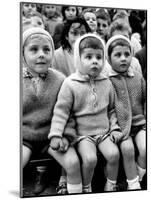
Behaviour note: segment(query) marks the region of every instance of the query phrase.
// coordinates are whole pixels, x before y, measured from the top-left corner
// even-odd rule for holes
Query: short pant
[[[132,138],[136,136],[139,131],[143,130],[147,131],[144,129],[144,125],[140,125],[138,126],[132,126],[131,128],[130,135]]]

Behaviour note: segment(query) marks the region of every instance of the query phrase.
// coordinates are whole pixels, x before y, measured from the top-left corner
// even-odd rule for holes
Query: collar
[[[87,75],[85,75],[81,74],[78,70],[76,72],[71,75],[71,79],[74,80],[84,82],[88,82],[92,80],[93,81],[101,80],[106,79],[107,79],[107,75],[106,77],[105,75],[100,73],[99,76],[98,76],[95,78],[91,78]]]
[[[30,78],[30,79],[34,78],[33,74],[27,70],[29,69],[25,67],[23,67],[23,77],[26,78]],[[39,74],[39,78],[43,79],[44,80],[45,80],[48,74],[48,72],[44,73]]]
[[[134,72],[131,66],[130,66],[126,74],[123,74],[123,75],[115,71],[111,68],[110,72],[109,73],[109,77],[120,75],[127,77],[134,77]]]

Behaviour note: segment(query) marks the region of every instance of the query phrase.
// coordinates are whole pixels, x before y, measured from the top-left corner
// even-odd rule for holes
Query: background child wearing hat
[[[81,167],[82,171],[82,175],[83,193],[92,192],[91,183],[94,171],[97,161],[97,147],[102,153],[107,161],[107,181],[105,187],[105,191],[113,191],[115,190],[119,161],[119,151],[117,146],[115,143],[120,140],[121,134],[119,126],[117,124],[117,119],[114,110],[114,89],[109,79],[102,75],[101,72],[104,66],[105,57],[104,48],[104,43],[99,36],[92,34],[85,34],[78,39],[75,44],[75,50],[74,54],[75,58],[75,66],[77,71],[65,79],[59,93],[57,102],[54,109],[54,114],[49,135],[50,145],[53,149],[57,149],[61,140],[68,119],[71,112],[75,118],[76,124],[76,132],[77,134],[72,144],[76,144],[77,150],[80,156],[82,163]]]
[[[146,126],[145,111],[145,103],[146,99],[145,93],[146,91],[145,86],[145,82],[143,76],[132,68],[130,68],[130,65],[132,57],[132,48],[129,39],[124,36],[120,35],[115,35],[109,39],[106,45],[106,52],[108,61],[112,67],[112,69],[109,74],[110,79],[112,82],[116,92],[115,106],[118,122],[121,128],[123,136],[119,146],[121,150],[123,158],[123,163],[127,179],[128,186],[127,190],[141,189],[139,181],[141,181],[143,177],[146,172],[146,131],[145,124]],[[133,141],[135,143],[138,150],[138,155],[136,163],[135,161],[135,150]]]

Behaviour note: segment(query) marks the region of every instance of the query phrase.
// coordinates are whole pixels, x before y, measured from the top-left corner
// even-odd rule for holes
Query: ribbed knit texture
[[[54,111],[54,115],[52,121],[51,132],[50,130],[49,139],[53,136],[61,136],[63,133],[68,119],[71,112],[74,116],[76,120],[76,129],[78,135],[96,135],[100,134],[102,135],[106,134],[109,130],[113,130],[119,128],[117,124],[117,119],[115,115],[114,108],[114,90],[112,84],[109,79],[101,76],[94,80],[87,79],[78,73],[75,73],[70,76],[66,78],[62,86],[58,96],[58,100],[55,106]]]
[[[47,140],[47,137],[50,130],[51,121],[53,112],[53,109],[56,102],[58,93],[62,83],[64,79],[64,76],[60,73],[55,70],[51,69],[50,68],[48,75],[45,80],[40,80],[38,88],[38,90],[36,90],[35,86],[31,78],[27,77],[23,77],[23,101],[22,99],[23,107],[22,125],[22,129],[23,139],[30,141],[40,141]]]
[[[116,96],[115,103],[116,110],[118,121],[123,133],[125,136],[125,138],[127,138],[130,132],[131,128],[131,126],[135,126],[144,125],[146,122],[144,114],[144,107],[146,96],[145,92],[146,92],[145,86],[145,82],[143,78],[139,73],[135,72],[134,71],[134,76],[128,77],[130,76],[128,76],[117,75],[109,78],[112,82],[116,92]]]

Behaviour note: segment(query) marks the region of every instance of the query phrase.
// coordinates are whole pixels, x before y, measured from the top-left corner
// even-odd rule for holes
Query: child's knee
[[[119,150],[118,149],[114,149],[110,152],[110,156],[109,154],[108,157],[107,162],[112,163],[117,163],[119,161],[120,153],[119,155]]]
[[[91,154],[87,155],[82,159],[83,164],[85,167],[86,168],[94,168],[96,166],[97,162],[97,155]]]
[[[135,152],[134,145],[123,145],[121,149],[123,157],[129,159],[134,159],[135,157]]]
[[[78,171],[80,171],[80,162],[77,156],[72,156],[72,158],[69,158],[66,164],[66,168],[65,171],[66,169],[67,174],[72,174]]]

